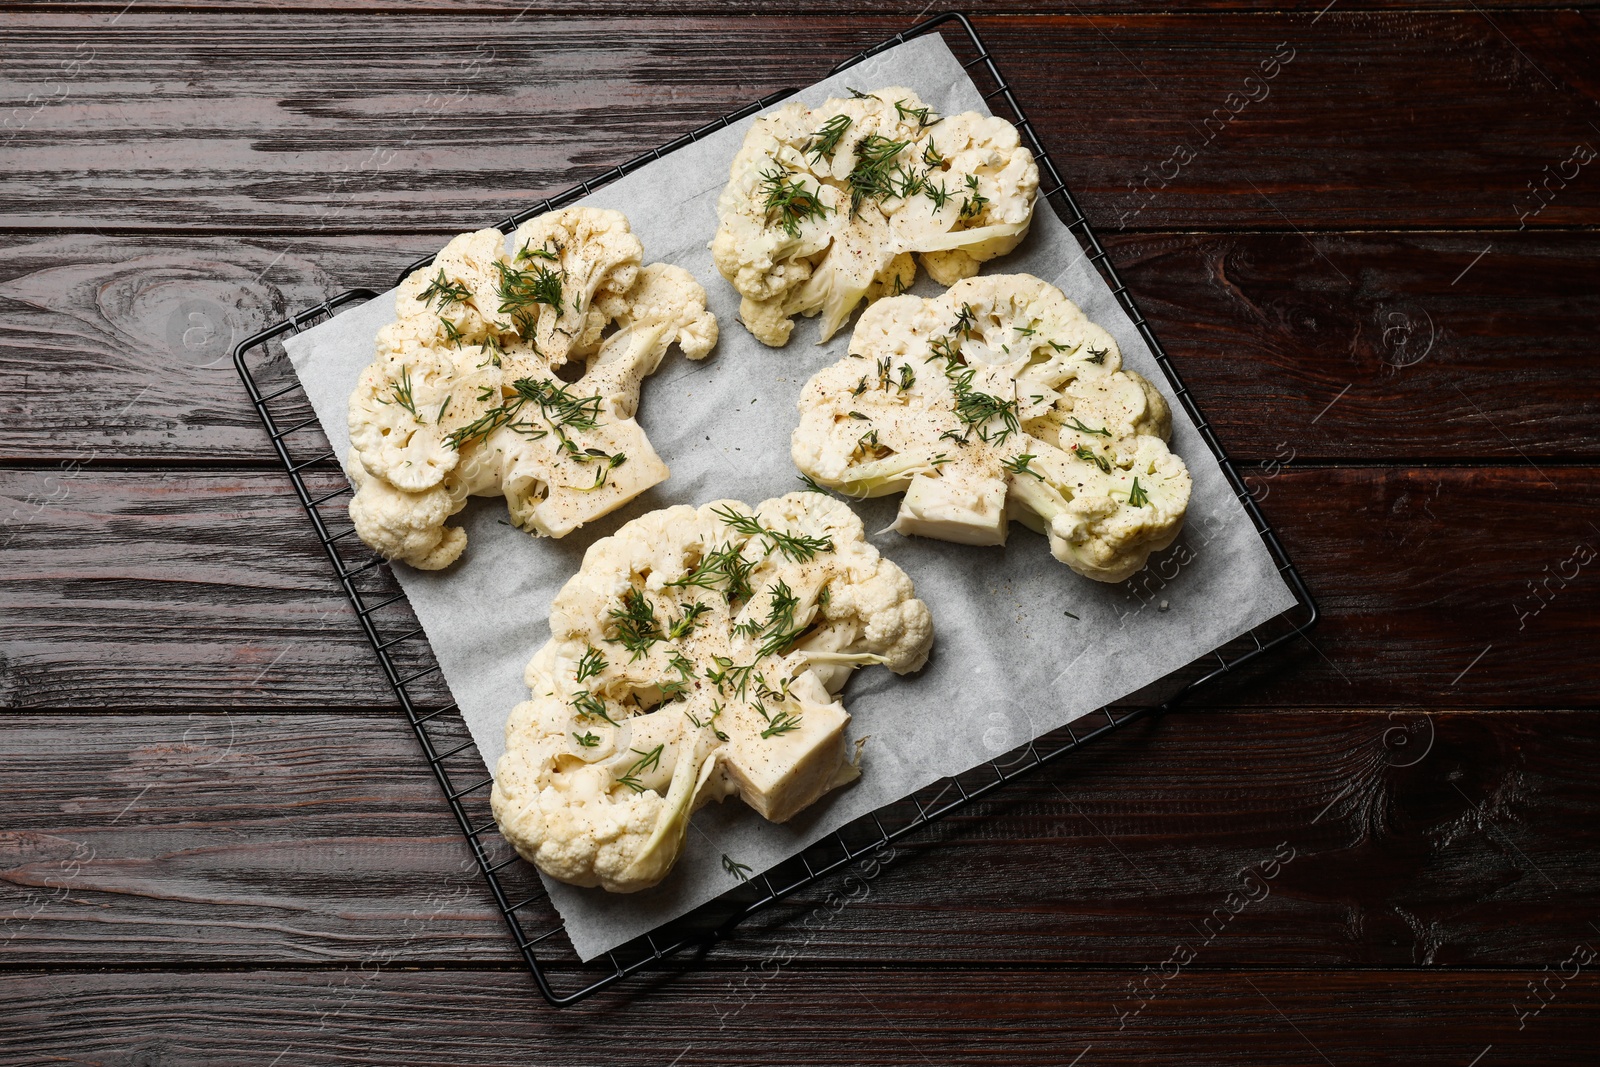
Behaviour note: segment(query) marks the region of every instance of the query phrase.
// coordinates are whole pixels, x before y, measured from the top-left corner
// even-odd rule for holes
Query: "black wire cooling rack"
[[[578,959],[532,867],[521,860],[499,834],[489,810],[487,787],[493,782],[441,680],[426,641],[386,563],[355,539],[343,499],[350,491],[280,340],[332,317],[342,306],[378,295],[371,289],[351,289],[250,337],[235,348],[235,363],[259,416],[415,735],[540,992],[553,1005],[567,1005],[689,947],[704,947],[726,936],[742,918],[859,861],[864,861],[1017,778],[1139,718],[1162,711],[1197,689],[1291,641],[1317,622],[1314,600],[1135,303],[976,30],[964,15],[950,12],[920,24],[837,65],[833,74],[913,38],[951,26],[945,40],[961,59],[996,113],[1013,120],[1041,168],[1042,194],[1054,202],[1154,354],[1175,395],[1197,426],[1298,601],[1295,606],[1168,679],[1162,703],[1118,711],[1108,707],[963,774],[937,783],[844,828],[696,911],[585,964]],[[527,219],[563,205],[793,94],[788,90],[771,95],[503,220],[498,227],[507,233]],[[407,268],[401,278],[432,261],[428,255]]]

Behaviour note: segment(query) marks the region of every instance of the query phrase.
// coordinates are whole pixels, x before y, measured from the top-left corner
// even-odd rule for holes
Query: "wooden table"
[[[0,871],[0,1043],[5,1063],[177,1064],[824,1063],[1593,1064],[1600,1042],[1600,717],[1596,713],[1600,610],[1600,416],[1595,325],[1600,309],[1600,168],[1575,161],[1600,143],[1600,27],[1594,4],[1411,2],[1398,11],[1355,0],[1289,12],[1250,0],[974,4],[981,28],[1130,284],[1320,600],[1326,619],[1310,640],[1167,716],[1129,728],[905,847],[860,901],[816,920],[825,886],[759,917],[702,961],[628,982],[562,1012],[538,1000],[243,395],[228,352],[254,329],[351,285],[385,284],[415,255],[770,91],[818,79],[835,62],[944,4],[816,0],[805,12],[718,1],[480,3],[469,13],[424,3],[290,0],[258,5],[76,3],[4,4],[0,76],[11,111],[0,161],[0,482],[4,483]]]

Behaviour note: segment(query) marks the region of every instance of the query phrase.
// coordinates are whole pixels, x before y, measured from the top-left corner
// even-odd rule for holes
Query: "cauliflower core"
[[[505,235],[493,228],[456,236],[429,267],[416,272],[396,290],[396,321],[378,331],[375,356],[350,399],[348,471],[357,490],[349,510],[360,538],[383,555],[425,570],[453,564],[466,545],[465,531],[444,524],[471,496],[504,494],[515,526],[537,535],[559,537],[625,503],[669,475],[634,418],[642,379],[654,372],[673,342],[692,360],[705,357],[717,341],[717,321],[705,308],[705,291],[685,269],[665,264],[641,265],[642,247],[620,212],[574,207],[529,220],[512,235],[514,254],[505,254]]]
[[[1028,231],[1038,184],[1038,168],[1010,122],[972,112],[940,118],[908,88],[885,88],[850,99],[831,99],[815,110],[795,101],[755,120],[732,164],[730,180],[719,201],[720,225],[711,247],[718,270],[742,295],[741,320],[762,343],[780,347],[788,342],[795,314],[822,314],[821,341],[832,337],[862,300],[900,293],[916,279],[914,253],[935,280],[947,286],[977,273],[979,263],[1011,251]]]
[[[792,437],[792,458],[816,482],[862,498],[904,492],[896,531],[974,545],[1003,545],[1011,518],[1047,535],[1053,555],[1081,575],[1105,582],[1119,582],[1142,568],[1151,552],[1169,546],[1181,529],[1192,483],[1184,462],[1165,447],[1171,431],[1168,405],[1147,379],[1121,368],[1117,343],[1057,289],[1030,274],[967,279],[932,301],[906,295],[880,301],[864,312],[853,333],[849,356],[813,376],[799,398],[801,420]]]
[[[506,726],[507,750],[497,766],[491,804],[500,829],[521,855],[560,881],[619,892],[642,890],[666,877],[681,849],[691,813],[702,803],[735,793],[768,820],[783,822],[828,791],[858,776],[844,732],[850,718],[835,695],[856,667],[874,662],[902,674],[922,668],[933,640],[930,614],[905,573],[865,541],[861,522],[848,506],[823,494],[796,493],[750,508],[738,501],[666,508],[640,517],[590,547],[579,571],[553,600],[549,639],[526,668],[532,699],[515,707]]]

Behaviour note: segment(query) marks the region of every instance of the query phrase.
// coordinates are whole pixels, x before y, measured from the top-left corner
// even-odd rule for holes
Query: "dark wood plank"
[[[650,15],[657,18],[749,14],[752,8],[740,0],[660,0],[644,9],[633,0],[551,0],[533,5],[521,0],[474,0],[470,3],[445,4],[435,0],[288,0],[282,3],[195,3],[188,0],[139,0],[140,11],[161,13],[238,11],[343,12],[461,17],[467,15],[496,19],[536,20],[551,15],[576,16]],[[906,20],[905,25],[949,11],[965,11],[989,19],[1004,15],[1060,14],[1064,8],[1074,13],[1238,12],[1243,11],[1281,12],[1284,6],[1274,0],[1179,0],[1171,4],[1136,3],[1125,0],[1076,0],[1066,5],[1057,0],[986,0],[980,5],[952,3],[947,0],[883,0],[874,4],[855,0],[814,0],[791,2],[764,4],[760,13],[770,16],[819,15],[841,16],[892,15]],[[5,0],[0,11],[63,10],[100,13],[109,25],[126,6],[101,0]],[[1493,0],[1477,6],[1490,13],[1548,9],[1587,9],[1597,6],[1594,0]],[[1383,0],[1339,0],[1338,12],[1388,10],[1396,6]],[[1404,11],[1455,10],[1459,5],[1452,0],[1405,0]],[[1313,20],[1321,9],[1314,7],[1301,13],[1305,21]]]
[[[1186,711],[1115,734],[843,877],[834,877],[746,923],[708,957],[714,967],[770,959],[896,964],[1157,966],[1177,943],[1191,947],[1201,966],[1539,966],[1563,955],[1600,898],[1600,856],[1595,847],[1600,718],[1572,713],[1414,713]],[[398,715],[14,714],[0,723],[0,758],[8,769],[8,829],[0,838],[0,938],[7,964],[357,964],[380,953],[387,964],[514,964],[513,946],[432,779]],[[541,895],[524,913],[534,933],[558,922]],[[438,734],[447,743],[466,739],[456,727]]]
[[[1416,1064],[1424,1051],[1430,1062],[1465,1065],[1494,1046],[1481,1063],[1591,1064],[1600,1002],[1590,965],[1562,987],[1552,980],[1553,1000],[1520,1031],[1514,1008],[1530,995],[1525,972],[1387,971],[1347,974],[1320,971],[1182,972],[1119,1031],[1117,1012],[1130,1010],[1129,974],[1103,971],[986,973],[775,970],[771,973],[681,975],[635,982],[632,992],[607,992],[560,1013],[539,1002],[526,976],[510,973],[380,971],[196,973],[17,973],[1,977],[0,1037],[29,1051],[29,1062],[159,1063],[163,1066],[283,1063],[590,1064],[600,1060],[687,1066],[732,1063],[893,1064],[1091,1063],[1296,1064]],[[1549,964],[1554,973],[1571,946]]]
[[[223,705],[313,706],[325,703],[390,706],[395,700],[286,478],[259,473],[109,472],[69,464],[59,471],[0,474],[10,519],[1,569],[8,580],[0,696],[5,705],[160,706],[176,703]],[[397,636],[416,626],[403,599],[380,613],[385,634]],[[431,654],[415,640],[397,646],[392,652],[417,669],[432,663]],[[348,484],[335,472],[311,479],[318,492]],[[347,496],[324,505],[332,518],[347,504]],[[431,694],[445,703],[441,686]]]
[[[0,495],[10,511],[0,577],[6,611],[0,618],[0,701],[11,708],[391,705],[374,660],[283,475],[266,472],[109,471],[90,464],[71,471],[0,471]],[[1600,494],[1593,468],[1297,468],[1292,464],[1273,475],[1258,471],[1251,482],[1323,607],[1326,620],[1308,642],[1225,680],[1204,701],[1258,707],[1428,706],[1443,700],[1462,707],[1595,707],[1597,695],[1588,650],[1600,639],[1600,583],[1578,544],[1600,552],[1600,530],[1593,525]],[[1129,613],[1164,598],[1160,561],[1123,586]],[[380,632],[397,637],[413,627],[403,601],[377,615]],[[433,662],[419,639],[395,647],[408,672]],[[1204,514],[1191,515],[1190,551],[1204,551]],[[382,567],[360,578],[375,593],[394,589]],[[426,678],[415,687],[424,699],[445,702],[444,689]],[[346,483],[332,471],[312,483],[329,491]],[[346,502],[337,496],[323,507],[336,520]],[[372,558],[351,539],[350,562]]]
[[[9,17],[11,96],[34,99],[0,161],[0,227],[35,229],[360,233],[469,228],[601,171],[764,94],[815,80],[839,60],[904,28],[905,16],[589,20],[553,17],[487,27],[483,18],[365,17],[328,14],[146,14],[133,9],[109,27],[105,14],[23,13]],[[1438,226],[1518,227],[1530,189],[1582,144],[1600,143],[1590,122],[1600,85],[1592,59],[1596,27],[1586,12],[1333,12],[1314,23],[1310,13],[982,18],[984,34],[1093,218],[1112,228],[1191,229]],[[1593,225],[1600,216],[1600,183],[1582,173],[1555,190],[1530,225]],[[129,106],[129,86],[159,86]]]
[[[1321,234],[1310,240],[1291,234],[1123,234],[1107,239],[1113,257],[1224,443],[1244,465],[1337,458],[1434,460],[1600,457],[1600,406],[1595,400],[1593,322],[1600,313],[1600,262],[1591,233]],[[65,459],[213,462],[268,461],[271,452],[231,364],[231,347],[257,330],[353,285],[385,288],[402,268],[449,235],[415,238],[176,238],[65,236],[0,239],[8,266],[0,286],[0,460],[51,465]]]

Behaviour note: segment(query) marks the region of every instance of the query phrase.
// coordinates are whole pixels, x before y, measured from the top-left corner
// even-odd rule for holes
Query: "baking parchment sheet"
[[[1294,605],[1294,599],[1199,433],[1171,395],[1175,452],[1187,462],[1195,482],[1184,536],[1150,565],[1165,561],[1158,602],[1134,584],[1106,585],[1081,578],[1050,557],[1045,539],[1016,525],[1005,549],[964,546],[888,533],[899,497],[854,503],[875,545],[908,572],[935,619],[935,653],[921,673],[901,679],[878,667],[859,670],[843,693],[855,737],[867,736],[861,777],[782,826],[765,822],[735,799],[700,810],[678,866],[660,887],[625,897],[544,880],[578,955],[587,960],[706,903],[736,884],[720,860],[725,854],[758,874],[855,818],[1008,751],[1158,680]],[[745,119],[606,186],[580,203],[623,211],[644,244],[645,260],[678,263],[704,284],[722,339],[708,361],[692,364],[673,351],[644,389],[638,418],[672,476],[622,509],[560,541],[534,538],[507,525],[503,499],[474,500],[456,519],[470,536],[463,559],[443,573],[393,568],[436,654],[447,683],[490,770],[504,750],[503,726],[512,706],[527,697],[523,667],[548,637],[548,606],[592,542],[651,509],[734,497],[752,503],[801,488],[788,452],[799,392],[812,373],[846,355],[849,329],[816,346],[816,320],[802,319],[786,349],[772,350],[753,339],[737,319],[738,295],[716,272],[707,245],[717,226],[716,202],[751,119]],[[1051,281],[1117,338],[1125,364],[1166,389],[1166,380],[1129,319],[1051,206],[1040,200],[1030,235],[1015,253],[985,265],[984,273],[1030,273]],[[347,399],[372,355],[376,331],[395,317],[392,291],[285,342],[331,444],[341,457],[348,451]],[[931,33],[881,54],[798,94],[813,106],[855,87],[909,86],[941,114],[989,109],[940,36]],[[930,297],[940,290],[924,278],[913,291]]]

